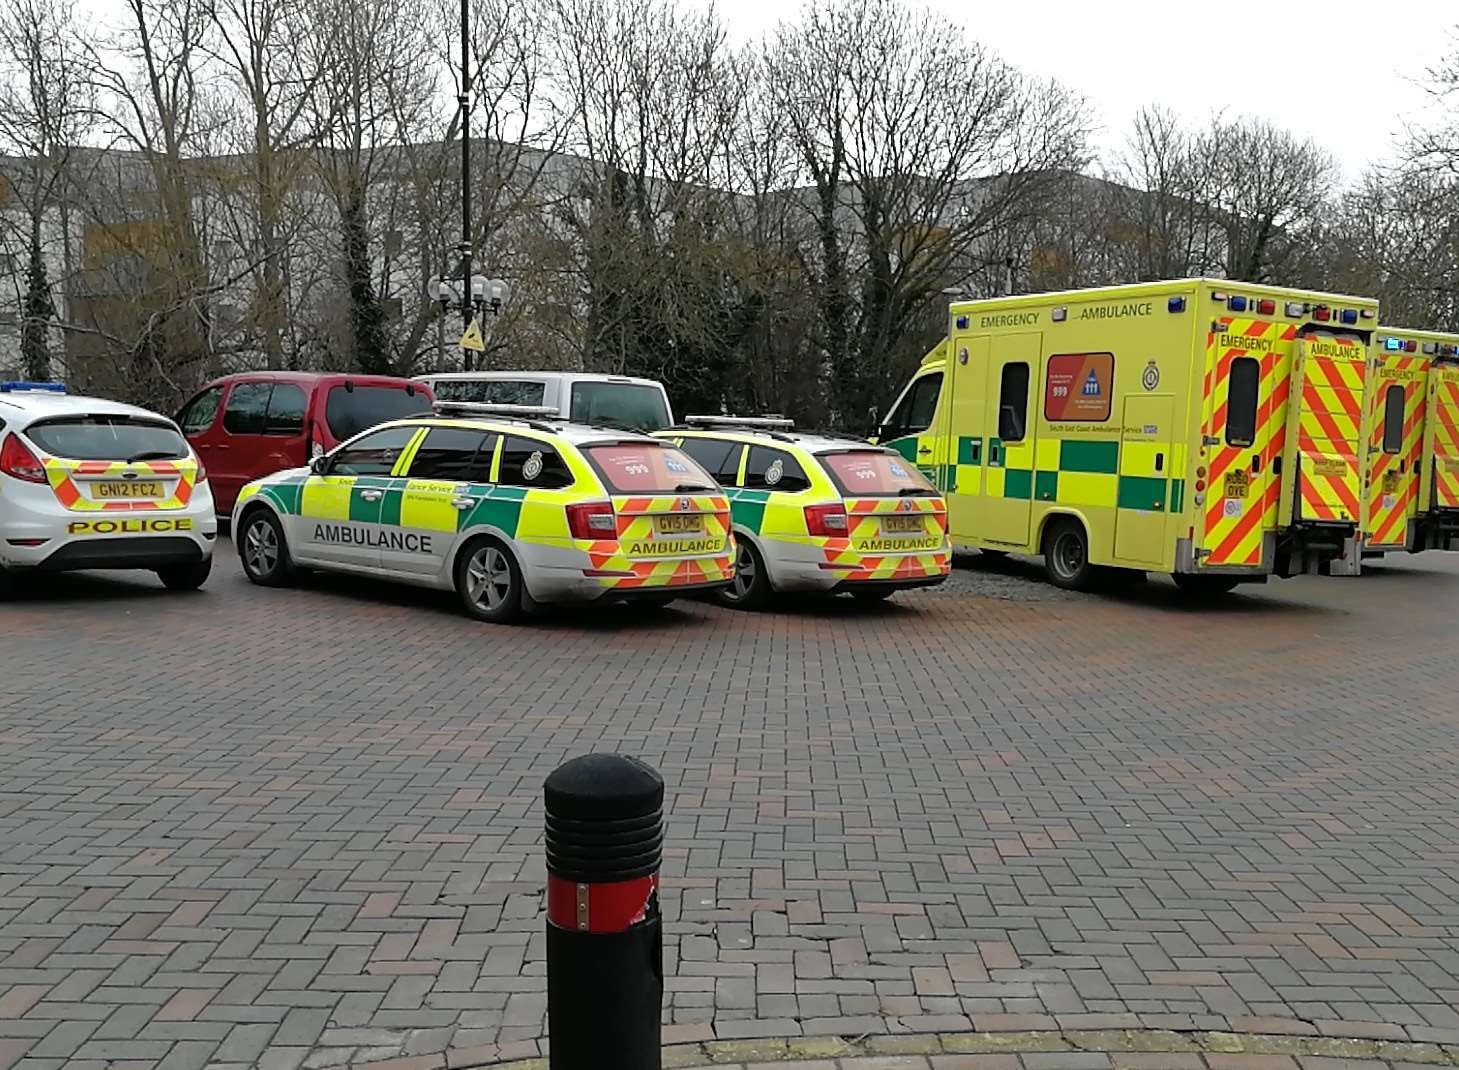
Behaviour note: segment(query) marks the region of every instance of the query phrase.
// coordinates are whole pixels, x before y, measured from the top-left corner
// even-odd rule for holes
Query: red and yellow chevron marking
[[[623,497],[612,499],[617,517],[618,537],[614,539],[576,542],[589,556],[591,569],[604,587],[618,589],[688,586],[725,581],[733,577],[734,542],[731,535],[729,501],[721,495],[670,495],[649,497]],[[655,519],[667,516],[692,516],[697,514],[704,517],[704,535],[655,537]]]
[[[1263,532],[1275,523],[1279,488],[1271,477],[1271,461],[1284,447],[1291,342],[1295,335],[1294,329],[1263,320],[1230,318],[1221,320],[1208,335],[1205,395],[1209,409],[1203,434],[1220,442],[1209,462],[1208,502],[1204,519],[1203,548],[1209,551],[1202,560],[1207,565],[1258,567],[1262,564]],[[1244,356],[1259,359],[1261,380],[1254,442],[1248,447],[1226,445],[1227,399],[1232,362]],[[1247,497],[1225,497],[1227,475],[1248,471]],[[1253,340],[1253,348],[1220,344],[1223,335]],[[1251,456],[1263,458],[1260,474],[1249,474]]]
[[[1364,483],[1366,494],[1365,546],[1369,548],[1394,549],[1407,548],[1408,519],[1416,513],[1420,485],[1419,476],[1424,434],[1425,388],[1429,359],[1419,356],[1390,356],[1384,361],[1383,372],[1375,380],[1377,388],[1372,391],[1372,422]],[[1400,451],[1396,454],[1384,451],[1386,395],[1394,385],[1404,389],[1404,424]]]
[[[951,571],[951,551],[947,536],[948,520],[945,500],[940,497],[847,499],[846,505],[850,523],[849,537],[819,539],[826,566],[842,581],[886,581],[945,576]],[[890,516],[920,516],[924,522],[922,534],[884,533],[883,519]],[[906,549],[896,545],[904,540]]]
[[[192,458],[174,461],[126,462],[82,461],[49,458],[43,461],[48,480],[58,500],[67,510],[88,512],[157,511],[185,509],[193,495],[198,465]],[[121,480],[127,472],[138,476],[177,480],[172,496],[165,499],[125,499],[102,501],[90,499],[83,495],[74,477],[114,477]]]
[[[1431,410],[1435,424],[1433,457],[1434,489],[1433,508],[1459,509],[1459,382],[1445,375],[1435,385],[1434,403]]]
[[[1343,340],[1356,353],[1356,360],[1309,353],[1304,363],[1301,404],[1298,415],[1299,495],[1298,518],[1315,521],[1357,523],[1361,518],[1361,471],[1359,465],[1366,363],[1365,350],[1354,340]]]

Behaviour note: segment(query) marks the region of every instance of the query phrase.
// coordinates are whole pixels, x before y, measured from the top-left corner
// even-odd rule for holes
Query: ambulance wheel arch
[[[451,563],[452,585],[467,613],[477,619],[493,623],[508,623],[515,620],[535,605],[528,590],[519,547],[494,528],[480,527],[460,541]],[[469,572],[473,565],[479,565],[486,575],[481,591],[474,590]]]
[[[1059,586],[1075,589],[1088,589],[1097,570],[1090,560],[1095,552],[1091,546],[1089,519],[1077,510],[1060,509],[1047,512],[1040,523],[1037,545],[1039,551],[1045,558],[1046,570],[1051,581]],[[1078,541],[1072,544],[1066,540],[1071,537]]]
[[[464,555],[481,543],[494,541],[502,545],[511,556],[516,566],[523,591],[529,599],[533,596],[528,588],[527,571],[522,567],[524,554],[522,546],[502,529],[493,525],[476,525],[461,533],[447,560],[443,579],[455,587],[458,565]]]
[[[280,586],[288,583],[297,573],[284,529],[283,520],[272,503],[265,498],[255,496],[238,514],[238,522],[232,534],[237,552],[251,578],[257,573],[257,581],[265,585]],[[266,553],[267,547],[250,547],[250,526],[261,514],[272,520],[273,535],[277,540],[276,550],[278,563],[274,571],[264,574],[257,564],[249,565],[249,552]]]
[[[759,535],[743,525],[732,524],[731,531],[737,547],[740,542],[748,544],[754,551],[764,571],[772,589],[778,588],[781,580],[776,576],[772,565]]]

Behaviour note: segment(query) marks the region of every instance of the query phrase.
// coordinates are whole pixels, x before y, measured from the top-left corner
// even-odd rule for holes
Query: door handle
[[[364,489],[359,492],[363,501],[374,502],[380,500],[383,496],[383,491],[374,489]]]
[[[1251,461],[1251,470],[1253,474],[1258,474],[1261,470],[1261,454],[1253,454]]]
[[[932,453],[931,447],[923,447],[918,449],[918,455],[927,455]]]
[[[1163,472],[1164,456],[1163,452],[1158,452],[1155,457],[1154,471],[1159,472]]]
[[[456,496],[451,499],[451,503],[456,509],[463,510],[469,508],[476,502],[474,498],[463,496]]]

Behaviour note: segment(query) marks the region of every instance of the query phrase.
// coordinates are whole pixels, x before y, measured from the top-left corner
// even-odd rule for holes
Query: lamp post
[[[458,95],[461,133],[461,174],[462,234],[458,249],[461,259],[458,277],[461,284],[460,295],[463,329],[469,327],[472,317],[471,301],[472,257],[469,127],[470,105],[470,44],[469,0],[461,0],[460,16],[461,20],[460,91]],[[472,352],[463,348],[463,369],[472,370]]]
[[[438,345],[438,362],[444,365],[445,346],[444,325],[446,314],[453,305],[458,305],[463,311],[463,322],[468,327],[474,318],[490,313],[494,324],[511,293],[510,287],[505,281],[476,274],[468,274],[465,278],[467,285],[463,287],[461,277],[432,276],[427,282],[426,291],[429,298],[441,306],[437,323]],[[463,362],[463,370],[473,370],[469,359],[470,349],[462,349],[468,356]],[[484,337],[490,337],[490,330],[483,325]]]

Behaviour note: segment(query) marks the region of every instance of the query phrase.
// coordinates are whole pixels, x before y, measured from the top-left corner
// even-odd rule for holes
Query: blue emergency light
[[[1179,313],[1184,311],[1186,306],[1186,300],[1184,296],[1173,296],[1168,299],[1167,309],[1171,313]]]
[[[0,393],[37,392],[42,392],[62,394],[66,393],[66,388],[63,383],[47,382],[6,381],[0,383]]]
[[[1341,311],[1341,323],[1351,325],[1358,323],[1358,311],[1351,309],[1345,309]]]
[[[1247,300],[1245,296],[1233,295],[1229,298],[1228,305],[1229,309],[1234,312],[1241,312],[1246,310],[1247,304]]]

